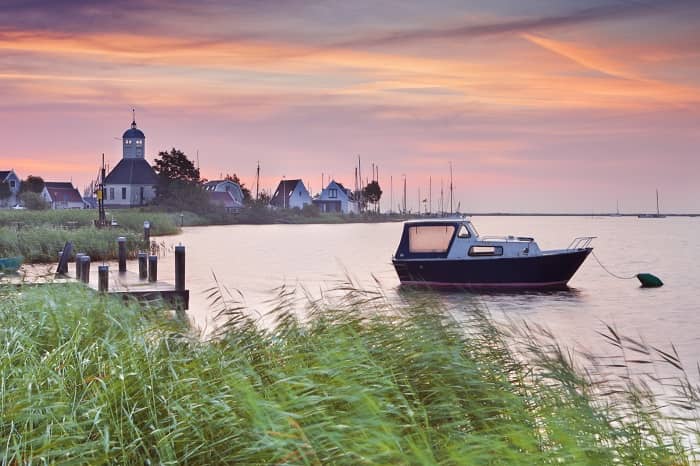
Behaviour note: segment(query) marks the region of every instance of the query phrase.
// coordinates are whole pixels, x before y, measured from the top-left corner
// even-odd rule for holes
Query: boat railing
[[[589,247],[592,240],[596,238],[595,236],[586,236],[582,237],[578,237],[573,240],[567,248],[568,249],[584,249]]]
[[[507,242],[512,241],[527,242],[531,242],[535,239],[530,237],[514,236],[510,235],[506,236],[490,235],[485,236],[480,236],[478,239],[481,241],[503,241]]]

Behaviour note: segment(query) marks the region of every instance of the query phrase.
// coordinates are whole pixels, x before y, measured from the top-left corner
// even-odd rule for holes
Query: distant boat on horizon
[[[656,191],[656,214],[640,214],[639,213],[638,218],[666,218],[666,215],[664,215],[660,214],[659,205],[659,201],[658,188]]]
[[[610,216],[615,217],[620,217],[623,215],[620,213],[619,206],[619,201],[616,201],[616,212],[615,214],[611,214]]]

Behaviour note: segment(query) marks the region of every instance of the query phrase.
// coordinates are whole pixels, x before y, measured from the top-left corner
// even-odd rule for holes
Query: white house
[[[88,206],[85,202],[77,189],[73,186],[71,182],[45,182],[44,187],[41,193],[41,197],[48,203],[49,203],[52,209],[82,209]]]
[[[12,207],[18,204],[19,200],[18,199],[19,190],[20,190],[21,181],[18,175],[12,169],[8,171],[0,171],[0,183],[4,183],[8,185],[10,192],[10,196],[6,198],[0,200],[0,208],[7,207]]]
[[[106,177],[104,183],[104,203],[106,207],[133,207],[147,204],[155,198],[158,181],[157,175],[145,158],[145,134],[136,126],[135,118],[131,123],[131,128],[125,131],[122,138],[123,146],[123,156],[119,163],[114,167]]]
[[[314,205],[318,206],[321,212],[336,212],[345,214],[352,213],[359,213],[359,207],[351,190],[344,187],[342,184],[332,180],[313,201]]]
[[[228,192],[231,196],[239,209],[243,206],[244,196],[240,185],[230,180],[213,180],[203,184],[203,189],[208,192]]]
[[[287,209],[294,208],[302,208],[306,205],[312,204],[312,199],[302,180],[298,179],[294,180],[281,180],[274,194],[271,199],[270,204],[275,207]]]

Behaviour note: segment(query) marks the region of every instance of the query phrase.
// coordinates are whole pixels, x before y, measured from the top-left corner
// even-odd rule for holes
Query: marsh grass
[[[304,321],[296,317],[297,291],[279,288],[269,326],[263,326],[240,303],[239,296],[216,285],[209,296],[220,323],[218,334],[205,341],[193,336],[187,324],[161,311],[103,297],[78,286],[0,289],[0,440],[0,464],[12,464],[444,464],[689,464],[689,456],[673,423],[656,407],[654,395],[640,393],[623,384],[612,398],[599,397],[602,382],[576,370],[567,354],[544,332],[521,330],[517,355],[506,342],[516,336],[504,334],[479,308],[465,308],[466,322],[458,322],[433,301],[412,305],[394,305],[376,291],[365,292],[348,286],[342,299],[309,301]],[[695,407],[698,401],[687,396],[683,402]]]
[[[109,260],[117,258],[117,250],[116,237],[121,236],[127,237],[127,246],[130,256],[134,256],[139,249],[148,249],[148,245],[143,243],[143,221],[148,220],[152,223],[151,232],[153,236],[171,234],[179,231],[170,215],[157,213],[149,213],[126,210],[120,210],[115,215],[119,222],[119,228],[97,229],[92,224],[97,215],[96,211],[76,210],[57,211],[0,211],[0,257],[22,256],[26,263],[36,263],[53,262],[57,260],[58,251],[62,250],[67,241],[73,241],[74,252],[84,252],[91,256],[92,260]],[[74,222],[70,228],[65,228],[70,222]],[[17,222],[21,223],[21,228],[16,226]]]

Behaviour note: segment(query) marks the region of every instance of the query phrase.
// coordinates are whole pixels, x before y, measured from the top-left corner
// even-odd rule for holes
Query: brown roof
[[[54,187],[46,186],[46,188],[52,201],[55,202],[77,202],[81,203],[84,202],[78,190],[73,187],[69,188],[63,187]]]

